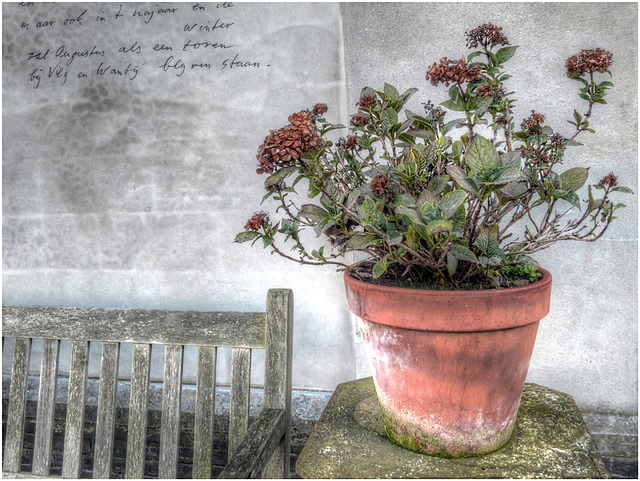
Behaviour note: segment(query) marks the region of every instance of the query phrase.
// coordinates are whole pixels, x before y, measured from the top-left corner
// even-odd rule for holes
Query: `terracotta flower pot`
[[[361,319],[361,330],[371,362],[376,389],[389,439],[412,451],[448,457],[459,457],[489,453],[508,443],[514,427],[539,322],[549,311],[552,274],[540,268],[543,275],[541,280],[523,287],[494,290],[466,291],[430,291],[381,286],[358,281],[346,273],[344,277],[350,310]]]

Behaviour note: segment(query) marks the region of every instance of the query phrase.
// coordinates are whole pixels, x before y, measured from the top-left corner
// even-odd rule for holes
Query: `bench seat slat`
[[[59,358],[59,340],[45,339],[43,344],[38,403],[36,418],[36,425],[32,471],[34,475],[43,476],[50,475],[51,455],[53,436],[53,429],[58,362]]]
[[[51,338],[66,340],[82,340],[95,341],[195,345],[212,345],[230,347],[237,346],[255,348],[265,348],[266,312],[216,312],[87,308],[3,306],[3,336],[8,337]]]
[[[112,464],[115,427],[118,370],[120,343],[103,343],[98,404],[94,458],[93,476],[97,479],[102,479],[110,477]]]
[[[68,386],[68,395],[65,434],[62,475],[63,478],[80,478],[82,463],[82,447],[84,423],[87,380],[89,353],[89,341],[72,341],[72,347],[70,372]]]
[[[177,478],[179,447],[180,409],[182,378],[183,356],[183,345],[167,345],[165,349],[165,361],[162,408],[158,477],[165,479],[173,479]]]
[[[147,409],[148,405],[151,350],[151,344],[134,344],[133,351],[129,415],[125,477],[129,479],[144,479],[147,424]]]
[[[229,426],[229,432],[228,453],[230,459],[248,430],[250,393],[251,350],[242,348],[234,348],[232,351],[232,369],[231,392]]]
[[[194,449],[192,478],[197,479],[211,479],[214,431],[216,367],[216,360],[217,348],[201,346],[198,351],[198,369],[196,383],[196,396],[195,417],[198,421],[194,427]]]
[[[17,338],[14,345],[14,353],[7,419],[7,428],[5,438],[5,445],[3,471],[15,473],[19,472],[21,468],[22,449],[23,445],[29,369],[31,345],[31,339]]]

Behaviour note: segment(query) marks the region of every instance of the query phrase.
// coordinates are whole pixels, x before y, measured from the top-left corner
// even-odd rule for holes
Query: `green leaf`
[[[450,253],[455,256],[459,260],[461,260],[476,263],[479,261],[473,252],[465,246],[458,244],[454,244],[452,248]]]
[[[521,165],[521,151],[512,151],[511,152],[507,152],[501,155],[501,166],[510,168],[519,169]]]
[[[306,204],[301,206],[299,213],[299,216],[305,217],[312,221],[317,223],[325,220],[330,215],[327,211],[321,207],[317,205],[311,204]]]
[[[465,206],[463,203],[455,213],[450,219],[453,224],[453,232],[458,232],[462,233],[466,225],[467,218],[466,217],[466,211]]]
[[[506,62],[514,56],[518,46],[507,46],[500,49],[496,52],[496,58],[498,61],[497,63],[501,64]]]
[[[466,197],[466,193],[462,190],[455,190],[444,195],[440,202],[439,207],[445,219],[449,219],[453,217],[464,202]]]
[[[448,175],[435,175],[429,182],[427,186],[427,190],[436,196],[443,192],[447,186],[450,179]]]
[[[439,218],[439,212],[438,208],[429,202],[425,202],[425,203],[421,205],[420,211],[425,220],[429,222],[435,220]]]
[[[416,207],[420,210],[425,203],[429,203],[433,205],[433,206],[437,206],[440,202],[440,198],[434,193],[428,189],[424,189],[420,194],[416,203]]]
[[[479,190],[477,185],[474,180],[467,176],[466,172],[461,168],[454,165],[450,165],[445,168],[454,181],[464,189],[472,193],[477,196],[479,195]]]
[[[397,89],[393,86],[385,82],[384,87],[384,92],[387,97],[391,101],[397,100],[399,97],[399,93]]]
[[[394,211],[397,215],[404,215],[410,218],[412,222],[414,222],[421,223],[421,219],[419,213],[414,209],[406,207],[399,207],[394,210]]]
[[[390,264],[394,263],[393,262],[389,262],[387,256],[386,256],[382,258],[374,265],[372,272],[373,276],[373,278],[377,278],[383,275],[387,270]]]
[[[460,99],[458,99],[454,100],[450,99],[441,103],[442,106],[450,110],[457,111],[466,111],[466,104]]]
[[[500,188],[497,192],[508,198],[513,199],[517,199],[526,192],[528,188],[526,182],[516,181],[507,183],[504,187]]]
[[[407,230],[406,237],[408,246],[412,249],[415,250],[420,250],[420,246],[416,231],[413,225],[410,225]]]
[[[242,243],[257,239],[259,237],[263,235],[258,232],[252,231],[244,231],[246,232],[242,232],[237,235],[234,241],[236,243]]]
[[[355,204],[356,204],[358,199],[361,194],[361,188],[357,188],[352,191],[349,194],[346,201],[345,205],[349,210]]]
[[[277,184],[285,179],[289,175],[297,170],[297,167],[293,166],[285,167],[278,170],[267,178],[265,181],[265,186],[272,186]]]
[[[491,141],[477,134],[475,134],[472,139],[467,154],[466,159],[472,174],[480,174],[485,176],[495,170],[500,165],[500,161],[498,153]]]
[[[569,192],[560,197],[564,200],[570,203],[579,209],[580,209],[581,205],[580,204],[580,198],[576,193],[572,192]]]
[[[347,245],[350,250],[356,250],[363,249],[375,243],[381,239],[373,234],[365,233],[360,234],[356,234],[349,239]]]
[[[447,232],[451,232],[453,229],[453,225],[451,221],[446,219],[437,219],[428,223],[426,228],[428,235],[433,235],[437,233]]]
[[[496,255],[500,251],[504,256],[504,254],[499,247],[498,240],[499,228],[497,224],[494,224],[489,226],[483,224],[480,228],[479,234],[474,244],[481,252],[490,256]]]
[[[610,191],[614,192],[618,192],[627,193],[633,194],[634,193],[630,188],[622,186],[618,186],[620,187],[615,187]]]
[[[586,183],[588,176],[588,172],[589,168],[578,167],[574,167],[560,174],[560,189],[569,192],[575,192],[579,189]]]
[[[447,254],[447,269],[449,276],[453,276],[457,268],[458,264],[458,259],[450,252],[448,253]]]
[[[397,123],[398,123],[398,115],[396,111],[392,108],[387,108],[382,112],[381,119],[384,124],[385,124],[388,129]]]

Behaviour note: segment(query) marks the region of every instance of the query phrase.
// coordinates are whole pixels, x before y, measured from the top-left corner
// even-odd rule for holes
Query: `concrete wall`
[[[401,92],[412,86],[420,89],[412,99],[412,110],[421,111],[420,103],[431,99],[435,105],[448,98],[446,88],[433,86],[425,80],[426,67],[444,57],[455,59],[472,52],[466,49],[465,32],[487,21],[500,26],[512,45],[520,45],[517,54],[507,65],[513,77],[507,81],[508,90],[516,92],[516,122],[528,116],[532,109],[544,114],[555,131],[569,134],[571,127],[566,120],[571,118],[574,109],[584,113],[586,103],[577,96],[578,84],[566,77],[565,60],[582,49],[600,47],[613,53],[613,88],[607,98],[608,104],[595,106],[591,124],[597,134],[584,134],[577,139],[584,144],[565,155],[565,167],[590,166],[590,182],[595,183],[612,171],[618,175],[620,183],[637,191],[637,4],[633,3],[473,3],[344,3],[342,7],[348,108],[353,113],[362,86],[381,89],[385,81],[395,85]],[[536,258],[554,275],[551,311],[541,323],[527,380],[572,394],[582,409],[637,413],[637,196],[624,195],[619,200],[628,206],[601,240],[595,243],[564,243],[542,252]]]
[[[4,3],[3,12],[3,303],[177,309],[264,310],[268,287],[295,288],[296,318],[294,384],[300,388],[332,389],[337,383],[355,377],[353,336],[340,277],[333,269],[307,270],[232,241],[254,211],[260,209],[264,178],[255,174],[257,148],[270,130],[286,124],[288,115],[323,101],[332,105],[332,120],[340,120],[344,91],[339,4],[217,3],[182,3],[158,5],[129,3],[37,4],[29,6]],[[236,58],[261,65],[240,67],[229,62]],[[89,52],[89,56],[66,57],[63,52]],[[190,68],[194,64],[208,64],[212,67]]]
[[[156,11],[153,19],[133,15],[137,5],[123,3],[126,16],[115,18],[119,4],[3,6],[3,303],[148,308],[260,310],[269,286],[295,289],[294,388],[332,391],[337,384],[368,373],[360,363],[353,322],[347,310],[341,276],[331,268],[302,267],[232,240],[255,210],[273,210],[272,203],[259,206],[264,178],[254,174],[256,150],[269,130],[285,125],[288,114],[324,101],[329,104],[329,120],[346,123],[362,86],[381,87],[385,80],[401,88],[419,87],[412,106],[418,111],[422,100],[444,101],[446,92],[424,81],[426,67],[444,56],[456,59],[465,52],[464,32],[488,20],[501,26],[520,52],[509,64],[514,74],[509,84],[517,94],[517,117],[526,117],[532,108],[545,114],[550,124],[563,129],[574,108],[583,109],[574,83],[564,76],[564,60],[584,48],[602,47],[614,53],[613,83],[608,106],[597,106],[592,125],[598,133],[581,137],[584,146],[567,156],[566,166],[591,165],[591,178],[597,180],[612,171],[637,193],[637,4],[448,3],[240,4],[221,10],[209,9],[198,19],[192,11],[181,10],[170,20]],[[582,409],[637,414],[637,196],[626,196],[621,218],[599,243],[559,245],[538,258],[554,275],[553,309],[541,325],[528,380],[572,394]],[[165,59],[152,49],[157,43],[182,47],[187,38],[185,24],[211,25],[218,20],[234,25],[214,38],[235,46],[226,52],[208,49],[181,54],[195,63],[203,51],[218,69],[183,74],[161,68]],[[76,76],[65,82],[55,74],[57,48],[66,43],[70,50],[104,45],[114,66],[132,62],[140,68],[136,80],[96,73],[102,59],[77,57],[71,65]],[[236,55],[271,67],[221,70],[222,62]],[[87,8],[80,30],[63,21]],[[135,43],[143,48],[140,55],[118,49]],[[31,73],[43,67],[38,89]],[[50,48],[47,59],[36,57]],[[151,11],[146,3],[138,12]]]

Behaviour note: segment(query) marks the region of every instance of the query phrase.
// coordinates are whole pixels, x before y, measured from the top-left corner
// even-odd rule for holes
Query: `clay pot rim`
[[[351,275],[352,269],[347,269],[344,273],[345,284],[348,281],[356,285],[366,286],[366,289],[372,291],[381,291],[393,293],[395,292],[399,295],[418,292],[423,293],[432,293],[437,296],[442,295],[461,297],[493,296],[501,292],[507,292],[512,294],[520,292],[526,292],[538,289],[542,290],[547,288],[552,281],[552,276],[550,272],[544,269],[539,267],[538,270],[544,276],[537,281],[524,286],[495,289],[459,290],[445,290],[408,288],[375,284],[357,279]]]
[[[361,318],[375,323],[410,329],[446,332],[475,332],[514,328],[537,322],[549,313],[552,277],[547,270],[540,268],[543,278],[526,286],[501,289],[489,289],[461,291],[412,289],[377,285],[358,280],[351,276],[349,271],[344,272],[344,280],[349,308],[352,313]]]

